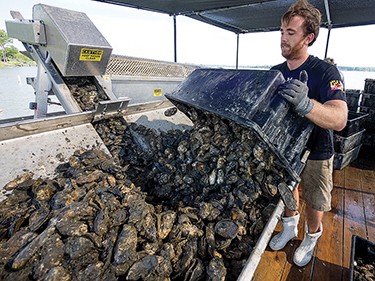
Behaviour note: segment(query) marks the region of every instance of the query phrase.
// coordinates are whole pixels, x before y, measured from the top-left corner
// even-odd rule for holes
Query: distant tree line
[[[338,69],[342,71],[358,71],[371,72],[375,72],[375,67],[357,67],[343,66],[339,66]]]
[[[0,29],[0,44],[1,58],[1,62],[8,63],[15,62],[13,63],[20,64],[29,64],[33,61],[27,57],[19,52],[19,51],[15,46],[11,45],[13,41],[7,34],[4,30]]]
[[[13,54],[12,49],[13,48],[9,47],[6,46],[14,42],[13,41],[11,38],[9,38],[7,34],[4,30],[0,29],[0,45],[2,57],[2,61],[5,62],[7,62],[9,57]],[[16,48],[13,46],[12,46],[12,47]],[[17,51],[18,53],[18,50]]]

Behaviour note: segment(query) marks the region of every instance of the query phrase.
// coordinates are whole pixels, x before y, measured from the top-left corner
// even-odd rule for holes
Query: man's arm
[[[336,131],[340,131],[345,128],[347,123],[348,113],[347,102],[340,100],[331,100],[326,102],[322,104],[315,100],[312,100],[313,106],[310,112],[304,116],[321,128],[334,130]]]
[[[341,131],[346,126],[348,114],[347,102],[340,100],[329,100],[323,104],[308,97],[308,92],[309,90],[307,84],[308,76],[306,71],[302,70],[300,74],[300,80],[294,79],[290,80],[283,84],[279,88],[279,93],[289,102],[293,105],[296,112],[304,116],[321,128]]]

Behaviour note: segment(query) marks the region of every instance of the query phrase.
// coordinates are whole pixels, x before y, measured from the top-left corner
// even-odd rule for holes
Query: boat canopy
[[[282,15],[295,0],[187,0],[94,0],[97,1],[145,10],[167,14],[172,16],[183,15],[239,34],[243,33],[275,31],[280,29],[280,20]],[[320,10],[322,14],[322,27],[330,28],[348,27],[375,24],[375,0],[310,0],[309,2]]]

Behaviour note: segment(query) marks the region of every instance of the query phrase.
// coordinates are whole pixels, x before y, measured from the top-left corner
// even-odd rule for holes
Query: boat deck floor
[[[301,280],[315,280],[319,281],[330,280],[350,280],[350,267],[351,243],[352,235],[358,235],[375,243],[375,153],[371,151],[361,152],[359,158],[348,166],[341,170],[335,170],[333,178],[334,182],[334,188],[332,194],[332,210],[325,213],[323,220],[323,232],[314,251],[313,259],[309,264],[301,268],[295,265],[292,260],[295,249],[299,246],[303,238],[305,216],[304,207],[305,203],[301,197],[301,220],[299,224],[299,231],[298,238],[289,242],[285,248],[279,251],[272,251],[267,245],[253,277],[254,281]],[[278,223],[272,236],[281,231],[281,223]]]

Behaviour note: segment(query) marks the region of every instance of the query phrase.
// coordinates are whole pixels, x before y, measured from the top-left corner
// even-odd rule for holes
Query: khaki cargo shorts
[[[331,192],[333,188],[333,156],[328,160],[308,160],[304,169],[301,175],[301,182],[303,197],[308,205],[312,208],[319,211],[331,211]]]

